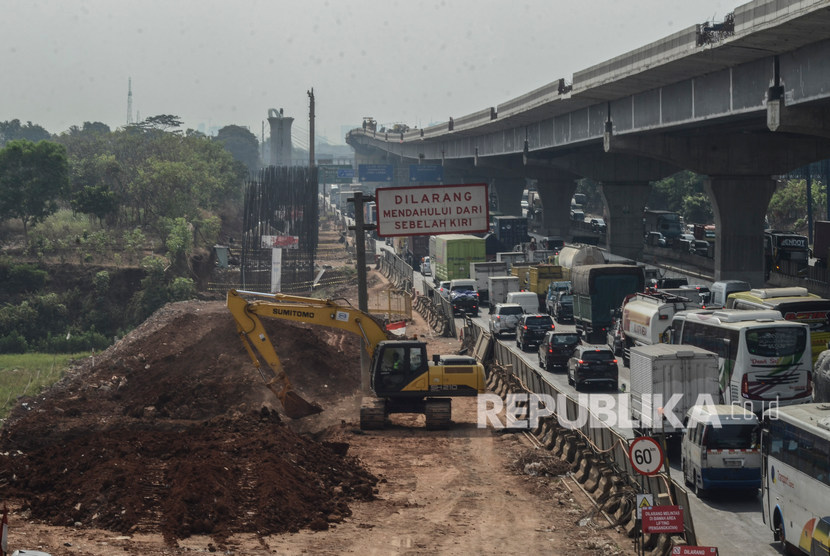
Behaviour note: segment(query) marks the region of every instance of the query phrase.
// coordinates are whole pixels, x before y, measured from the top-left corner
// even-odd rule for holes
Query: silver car
[[[491,335],[497,339],[502,333],[515,333],[518,322],[523,313],[522,305],[514,303],[499,303],[494,307],[489,316],[489,327]]]

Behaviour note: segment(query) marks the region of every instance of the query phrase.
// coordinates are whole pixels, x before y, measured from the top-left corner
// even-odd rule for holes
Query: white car
[[[421,265],[421,274],[424,276],[431,276],[431,263],[430,258],[431,257],[427,256],[423,258]]]
[[[498,303],[489,315],[489,326],[491,335],[497,339],[502,333],[515,333],[517,324],[523,313],[521,305],[513,303]]]

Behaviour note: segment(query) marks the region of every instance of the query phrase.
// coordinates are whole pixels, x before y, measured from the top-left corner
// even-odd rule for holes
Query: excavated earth
[[[348,443],[318,441],[290,430],[275,410],[273,394],[267,389],[244,350],[224,302],[191,301],[167,305],[116,344],[73,368],[62,381],[37,398],[23,400],[6,422],[0,440],[0,492],[4,500],[16,500],[34,519],[58,526],[92,527],[123,533],[160,532],[170,544],[194,534],[209,535],[219,542],[236,533],[276,534],[308,528],[320,530],[349,516],[352,501],[373,499],[377,480],[357,458],[348,455]],[[265,323],[284,362],[302,370],[293,379],[301,394],[321,404],[359,388],[359,361],[341,355],[359,352],[359,339],[339,332],[278,321]]]

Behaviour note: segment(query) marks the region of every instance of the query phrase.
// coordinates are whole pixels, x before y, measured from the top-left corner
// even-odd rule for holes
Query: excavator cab
[[[390,341],[379,344],[374,356],[371,377],[372,390],[379,396],[400,395],[403,390],[415,380],[428,372],[428,363],[425,344],[421,342]],[[419,396],[423,397],[424,392],[420,392]]]

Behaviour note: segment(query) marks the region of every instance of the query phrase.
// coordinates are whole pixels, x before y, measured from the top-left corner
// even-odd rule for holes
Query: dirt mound
[[[195,534],[210,534],[220,540],[236,532],[255,532],[265,535],[311,527],[322,528],[349,515],[348,501],[371,499],[376,480],[356,459],[345,456],[348,446],[319,443],[291,431],[275,410],[276,400],[261,380],[237,337],[233,321],[223,302],[187,302],[168,305],[106,351],[82,362],[49,391],[22,403],[5,424],[0,441],[0,484],[4,497],[24,499],[34,517],[55,525],[79,524],[122,532],[161,532],[169,541]],[[344,333],[277,321],[265,321],[280,356],[303,395],[317,402],[353,394],[360,381],[358,357],[359,341]]]

